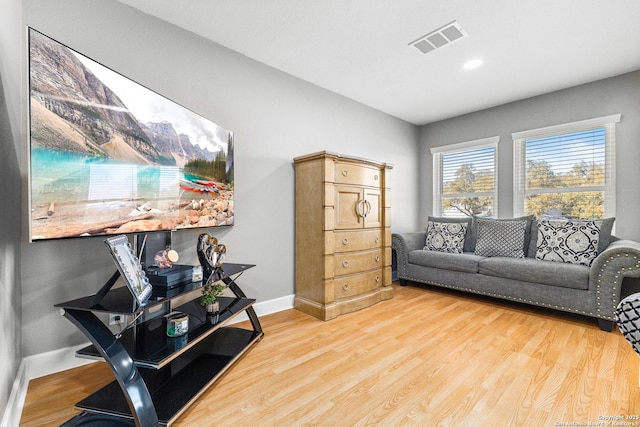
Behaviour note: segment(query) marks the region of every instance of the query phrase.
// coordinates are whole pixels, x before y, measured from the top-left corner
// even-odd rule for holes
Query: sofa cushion
[[[531,258],[514,258],[496,257],[494,258],[484,258],[479,261],[479,273],[491,276],[561,287],[586,290],[589,283],[589,267],[581,265],[544,261]]]
[[[428,221],[425,244],[424,249],[430,251],[434,251],[456,253],[462,253],[464,248],[465,235],[467,230],[467,224],[462,222],[442,222]]]
[[[439,217],[429,216],[428,221],[445,223],[449,222],[456,223],[463,223],[467,225],[465,236],[463,252],[473,252],[472,239],[471,233],[472,231],[472,218],[468,216],[464,217]]]
[[[536,259],[565,263],[577,264],[589,266],[597,256],[600,237],[600,231],[603,224],[603,220],[587,221],[560,221],[541,220],[537,221],[538,235],[537,242]]]
[[[428,267],[437,268],[455,271],[474,273],[478,273],[478,262],[484,258],[470,253],[464,253],[460,254],[421,250],[414,250],[409,253],[408,259],[409,263]]]
[[[477,219],[478,226],[475,253],[476,255],[488,257],[508,257],[523,258],[525,254],[524,249],[525,237],[525,233],[527,226],[527,220],[493,220]]]

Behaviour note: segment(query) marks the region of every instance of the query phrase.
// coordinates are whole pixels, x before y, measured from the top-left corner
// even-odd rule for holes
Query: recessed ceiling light
[[[467,62],[463,65],[464,69],[469,70],[475,69],[479,67],[483,64],[483,61],[479,59],[475,59]]]

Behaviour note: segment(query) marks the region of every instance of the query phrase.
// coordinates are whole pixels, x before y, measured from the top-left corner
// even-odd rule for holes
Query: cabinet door
[[[366,215],[364,218],[364,228],[378,228],[383,226],[382,209],[383,203],[381,190],[376,189],[364,189],[364,208]]]
[[[357,187],[343,186],[335,186],[335,229],[347,229],[362,228],[364,223],[364,219],[361,215],[363,207],[363,190]]]

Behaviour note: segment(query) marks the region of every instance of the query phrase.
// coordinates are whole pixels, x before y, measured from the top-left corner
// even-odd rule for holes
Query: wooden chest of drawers
[[[393,296],[391,285],[391,251],[390,210],[386,180],[392,165],[325,152],[319,152],[295,158],[296,178],[296,285],[295,308],[324,320],[332,319],[339,315],[361,309]]]

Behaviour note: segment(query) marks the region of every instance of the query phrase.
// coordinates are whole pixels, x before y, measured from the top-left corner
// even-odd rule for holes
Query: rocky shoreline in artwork
[[[214,197],[202,198],[193,197],[189,200],[184,200],[177,205],[153,206],[149,203],[141,200],[135,201],[123,201],[80,206],[69,204],[50,202],[45,205],[37,206],[32,209],[33,220],[32,239],[65,238],[95,235],[151,232],[156,231],[234,225],[234,211],[233,190],[220,190]],[[91,218],[90,222],[78,220],[84,218]],[[63,236],[60,230],[66,230]],[[114,220],[116,216],[121,219]]]

